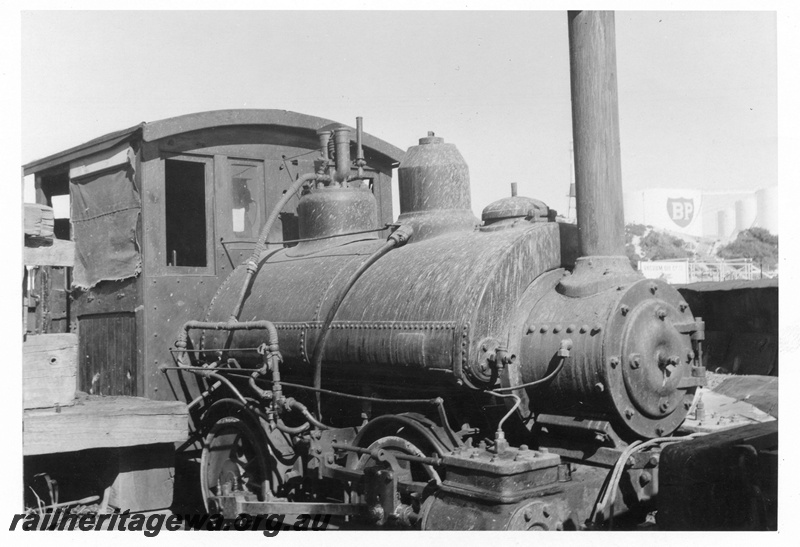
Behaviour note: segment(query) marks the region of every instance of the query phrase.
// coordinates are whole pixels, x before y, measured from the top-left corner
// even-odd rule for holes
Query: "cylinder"
[[[526,329],[521,333],[519,347],[512,348],[520,357],[522,382],[529,382],[542,379],[555,370],[559,361],[559,350],[568,340],[571,351],[560,371],[546,387],[530,391],[529,396],[537,412],[574,416],[581,419],[604,419],[619,425],[616,432],[645,437],[655,437],[670,433],[681,424],[693,399],[698,383],[693,381],[691,357],[692,348],[690,336],[679,329],[695,320],[678,291],[662,281],[642,279],[610,291],[603,291],[588,298],[568,298],[549,288],[557,283],[563,272],[555,271],[539,278],[529,289],[536,303],[524,324]]]
[[[724,240],[730,238],[734,231],[734,226],[729,209],[719,210],[717,214],[717,234],[718,238]]]
[[[737,200],[734,205],[735,213],[735,226],[737,233],[745,229],[746,225],[745,220],[744,205],[742,200]]]
[[[748,229],[755,225],[757,217],[757,202],[756,197],[751,195],[736,201],[735,205],[736,219],[736,228],[737,232]]]
[[[779,218],[778,211],[779,207],[778,194],[778,186],[773,187],[756,191],[757,213],[757,217],[756,226],[764,228],[777,235],[779,231],[778,218]]]
[[[579,11],[568,14],[572,113],[576,183],[576,204],[581,252],[581,256],[624,256],[624,227],[619,136],[614,17],[613,12]]]

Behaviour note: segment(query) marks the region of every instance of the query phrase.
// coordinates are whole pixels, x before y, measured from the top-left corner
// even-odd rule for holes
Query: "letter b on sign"
[[[668,214],[672,221],[676,223],[679,227],[684,228],[690,224],[693,218],[694,212],[694,204],[692,199],[681,198],[673,199],[668,197],[667,204],[667,208]]]

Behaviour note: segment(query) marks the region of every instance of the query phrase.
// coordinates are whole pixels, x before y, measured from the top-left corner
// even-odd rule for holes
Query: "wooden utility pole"
[[[576,203],[581,256],[619,256],[625,254],[624,224],[621,176],[615,44],[614,12],[572,11],[568,14],[572,114],[576,187]]]

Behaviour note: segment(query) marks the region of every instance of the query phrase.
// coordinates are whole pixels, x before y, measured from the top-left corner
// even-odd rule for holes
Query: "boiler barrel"
[[[537,223],[521,228],[485,233],[476,231],[451,233],[399,248],[383,256],[362,275],[344,299],[332,323],[323,359],[327,366],[352,366],[379,374],[414,375],[423,370],[438,370],[469,382],[465,369],[481,356],[477,346],[487,339],[506,342],[509,317],[523,291],[538,276],[559,266],[559,235],[556,223]],[[302,257],[291,257],[291,249],[275,253],[261,265],[242,310],[239,321],[270,320],[278,327],[280,347],[287,367],[307,367],[326,315],[352,273],[383,243],[375,240],[351,243]],[[221,287],[208,314],[208,320],[226,320],[245,275],[241,266]],[[253,348],[263,342],[263,333],[256,331],[237,331],[232,338],[234,347]],[[209,348],[223,347],[226,335],[208,331],[202,343]],[[241,356],[245,363],[256,364],[257,355]]]

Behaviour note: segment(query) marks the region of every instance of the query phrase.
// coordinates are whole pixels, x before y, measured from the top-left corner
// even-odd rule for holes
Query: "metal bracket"
[[[399,497],[397,489],[397,478],[390,469],[376,466],[371,466],[364,469],[365,491],[365,499],[368,510],[368,517],[374,524],[381,525],[385,524],[396,511],[399,504]],[[389,464],[393,466],[397,464],[396,460]],[[392,457],[388,453],[386,456]]]

